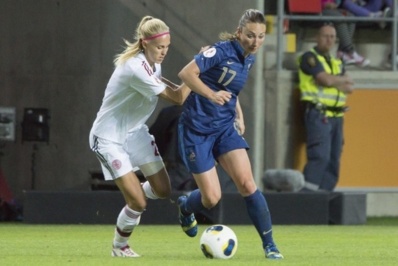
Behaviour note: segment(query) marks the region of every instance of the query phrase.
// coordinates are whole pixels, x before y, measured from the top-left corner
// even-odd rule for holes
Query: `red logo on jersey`
[[[112,162],[112,167],[117,170],[119,170],[121,168],[122,164],[120,160],[117,159]]]

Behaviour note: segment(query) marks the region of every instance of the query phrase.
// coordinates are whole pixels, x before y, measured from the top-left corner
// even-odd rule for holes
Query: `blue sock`
[[[201,198],[201,194],[199,189],[195,189],[197,190],[192,191],[188,197],[183,207],[183,208],[182,212],[185,214],[197,213],[205,209],[205,208],[202,203]]]
[[[244,198],[249,216],[262,240],[263,248],[269,243],[273,243],[272,232],[272,223],[270,213],[264,195],[258,190],[252,194]]]

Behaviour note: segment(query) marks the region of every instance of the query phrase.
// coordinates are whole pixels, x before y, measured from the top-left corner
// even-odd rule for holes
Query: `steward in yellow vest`
[[[306,148],[307,162],[304,168],[305,185],[302,191],[333,191],[338,181],[340,166],[340,159],[342,151],[343,142],[343,120],[347,95],[353,92],[353,84],[352,80],[345,72],[344,66],[341,60],[335,57],[330,53],[336,42],[336,32],[333,25],[328,24],[322,26],[319,30],[317,37],[317,45],[311,50],[306,52],[298,58],[299,72],[299,87],[301,95],[301,101],[305,104],[306,110],[304,114],[304,120],[306,132]]]
[[[299,69],[299,79],[300,83],[299,86],[301,94],[301,101],[309,102],[315,105],[319,108],[323,108],[327,117],[338,116],[343,116],[344,108],[346,101],[346,94],[335,87],[328,84],[323,85],[319,83],[313,75],[305,73],[301,66]],[[341,76],[343,72],[343,65],[341,60],[330,56],[328,57],[318,53],[317,49],[313,48],[310,52],[313,56],[306,53],[304,57],[308,65],[315,68],[317,64],[321,64],[324,72],[331,75],[337,76]],[[302,55],[299,60],[303,59]]]

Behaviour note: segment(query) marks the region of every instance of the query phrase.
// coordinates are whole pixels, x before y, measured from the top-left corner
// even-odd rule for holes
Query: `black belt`
[[[305,102],[307,108],[314,108],[321,111],[330,111],[336,113],[340,113],[345,112],[348,110],[348,106],[336,107],[332,107],[324,105],[320,103],[315,103],[307,101],[304,101],[304,104]]]

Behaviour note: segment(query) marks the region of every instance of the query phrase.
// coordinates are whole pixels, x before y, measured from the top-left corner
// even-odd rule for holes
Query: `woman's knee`
[[[146,175],[146,178],[150,184],[155,195],[160,198],[166,198],[170,197],[171,193],[171,187],[170,180],[165,168],[163,168],[155,174],[151,175]]]
[[[238,190],[241,195],[244,196],[250,195],[256,191],[257,187],[254,181],[255,180],[241,180],[243,181],[237,184],[236,185]]]
[[[145,198],[138,199],[130,198],[126,200],[126,203],[129,208],[134,210],[137,211],[141,212],[145,210],[147,205],[147,202]]]
[[[169,186],[164,186],[162,187],[154,188],[154,192],[159,198],[164,199],[170,197],[171,193],[171,187]]]
[[[221,195],[215,195],[217,194],[205,197],[202,198],[202,204],[208,209],[210,209],[216,206],[220,200],[221,199]]]

